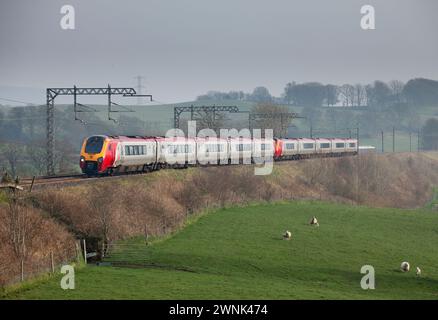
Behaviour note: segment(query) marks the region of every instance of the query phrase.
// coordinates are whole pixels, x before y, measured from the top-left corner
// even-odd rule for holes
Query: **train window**
[[[330,143],[320,143],[320,148],[322,149],[326,149],[330,148]]]
[[[100,153],[102,149],[104,142],[105,138],[100,136],[95,136],[88,138],[88,139],[86,143],[85,150],[86,153],[94,153],[92,154]]]
[[[236,145],[236,150],[239,151],[250,151],[251,149],[251,145],[249,144],[238,144],[240,145]]]
[[[206,152],[217,152],[218,148],[218,145],[214,144],[209,144],[207,145],[206,146]]]
[[[130,155],[130,151],[129,146],[125,146],[125,155],[128,155],[126,156]]]
[[[168,145],[168,152],[169,154],[174,153],[174,154],[181,153],[191,153],[192,151],[192,146],[190,145],[184,144],[186,145]]]
[[[336,148],[344,148],[345,147],[345,143],[336,143]]]
[[[192,151],[192,146],[187,144],[185,145],[184,146],[184,152],[187,153],[191,153]]]
[[[351,148],[355,148],[356,147],[356,143],[349,143],[349,147]]]
[[[314,147],[314,143],[304,143],[303,146],[304,149],[313,149]]]
[[[291,150],[295,149],[295,144],[293,143],[286,143],[286,146],[285,144],[286,149]]]

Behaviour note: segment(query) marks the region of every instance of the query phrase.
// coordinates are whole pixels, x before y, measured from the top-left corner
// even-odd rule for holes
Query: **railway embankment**
[[[51,258],[58,262],[71,259],[75,252],[74,239],[87,239],[89,244],[98,249],[103,244],[138,235],[157,236],[169,233],[181,227],[189,216],[209,209],[260,202],[273,202],[283,200],[320,200],[380,207],[415,208],[429,205],[438,184],[438,157],[436,153],[423,153],[415,154],[401,153],[382,155],[370,154],[357,157],[315,159],[302,161],[287,161],[275,163],[272,174],[264,176],[255,176],[253,166],[233,166],[194,168],[183,170],[163,170],[145,175],[129,176],[118,179],[93,179],[86,183],[49,188],[23,194],[13,200],[3,194],[0,198],[0,285],[20,277],[22,263],[26,270],[38,272],[38,265],[48,266]],[[26,249],[22,250],[23,242]]]

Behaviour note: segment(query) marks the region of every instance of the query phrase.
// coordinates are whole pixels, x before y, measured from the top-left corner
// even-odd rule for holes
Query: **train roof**
[[[99,137],[119,140],[122,141],[163,141],[168,140],[177,141],[196,141],[209,140],[209,139],[218,141],[229,140],[233,141],[240,140],[238,141],[257,140],[266,140],[289,141],[300,141],[304,142],[325,141],[352,141],[357,142],[357,139],[353,138],[275,138],[258,138],[236,137],[230,137],[226,138],[218,137],[177,137],[151,136],[129,135],[93,135],[86,138],[95,137]]]

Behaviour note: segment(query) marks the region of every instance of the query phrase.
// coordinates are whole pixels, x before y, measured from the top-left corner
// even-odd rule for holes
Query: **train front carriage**
[[[111,140],[107,136],[99,135],[95,135],[97,136],[92,136],[84,140],[81,151],[80,162],[80,166],[83,173],[90,175],[94,175],[105,172],[111,164],[114,159],[114,155]]]
[[[118,172],[139,172],[151,170],[157,161],[157,143],[155,138],[149,138],[137,137],[133,138],[129,137],[121,137],[119,145],[120,147],[120,158],[116,162],[114,166],[118,168]]]

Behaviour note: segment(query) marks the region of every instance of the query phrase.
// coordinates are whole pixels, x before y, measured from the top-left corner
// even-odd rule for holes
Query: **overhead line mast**
[[[55,102],[56,97],[63,95],[73,96],[74,102],[75,120],[82,120],[77,118],[77,112],[84,112],[77,109],[77,106],[83,106],[77,103],[77,96],[82,95],[104,95],[108,96],[108,114],[109,120],[112,120],[110,116],[110,112],[118,112],[111,109],[111,105],[116,104],[111,101],[111,96],[116,95],[120,95],[124,97],[135,97],[142,96],[149,97],[152,101],[152,95],[138,95],[135,89],[127,87],[117,88],[113,88],[108,85],[108,87],[92,88],[81,88],[74,86],[70,88],[46,88],[46,134],[47,142],[46,146],[47,168],[47,175],[52,176],[55,174],[54,156],[55,144],[54,120]]]

